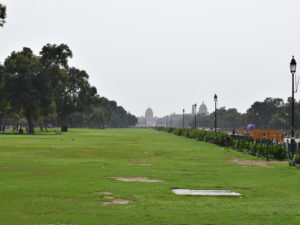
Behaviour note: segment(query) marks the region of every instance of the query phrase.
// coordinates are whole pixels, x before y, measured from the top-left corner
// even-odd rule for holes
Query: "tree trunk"
[[[66,124],[66,116],[63,114],[62,114],[58,117],[58,121],[61,128],[61,132],[68,132],[68,126]]]
[[[61,132],[68,132],[68,126],[66,125],[61,125]]]
[[[31,110],[27,110],[25,114],[26,120],[27,118],[28,126],[28,130],[29,134],[34,134],[34,125],[33,121],[32,114]]]

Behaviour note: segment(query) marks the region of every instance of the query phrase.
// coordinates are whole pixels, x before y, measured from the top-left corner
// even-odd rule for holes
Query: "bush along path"
[[[258,139],[257,138],[255,142],[251,137],[234,135],[230,135],[224,132],[218,132],[202,130],[189,129],[187,128],[157,127],[154,129],[161,131],[165,131],[180,136],[184,136],[190,138],[215,144],[221,146],[225,147],[229,147],[233,149],[244,153],[253,155],[257,157],[263,157],[268,159],[266,160],[273,159],[282,160],[286,159],[288,155],[287,150],[281,143],[268,139]]]

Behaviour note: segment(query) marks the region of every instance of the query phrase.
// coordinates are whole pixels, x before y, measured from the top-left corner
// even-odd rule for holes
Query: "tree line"
[[[279,98],[273,98],[269,97],[262,101],[258,101],[254,102],[251,106],[245,113],[240,113],[236,108],[231,108],[227,109],[224,107],[217,109],[217,127],[223,129],[228,130],[237,129],[241,129],[245,128],[249,124],[255,124],[257,128],[264,129],[283,129],[290,128],[291,114],[291,98],[288,98],[286,104],[283,99]],[[213,111],[210,115],[197,115],[197,125],[200,127],[205,127],[214,128],[214,119],[215,115]],[[300,129],[300,101],[295,101],[295,129]],[[187,123],[190,127],[194,127],[194,118],[191,118]]]
[[[22,118],[26,118],[29,133],[34,134],[34,124],[43,124],[43,126],[49,124],[60,126],[62,132],[67,131],[69,126],[76,127],[92,127],[96,128],[115,127],[127,127],[135,125],[137,121],[136,117],[127,112],[115,102],[99,96],[96,88],[89,83],[89,75],[83,70],[69,66],[68,61],[73,54],[69,47],[64,44],[57,45],[53,44],[46,44],[36,56],[30,48],[25,47],[19,52],[14,51],[5,59],[4,64],[0,64],[0,119],[2,124],[8,121],[17,121]]]
[[[286,102],[280,98],[273,98],[269,97],[264,100],[255,102],[250,106],[245,113],[241,113],[235,108],[226,109],[224,106],[217,109],[217,128],[221,128],[223,130],[244,129],[249,124],[254,124],[259,129],[271,129],[290,130],[291,124],[291,98],[288,98]],[[197,127],[214,129],[215,123],[215,111],[206,115],[205,114],[197,113],[195,120],[195,114],[184,114],[184,127],[189,128],[187,127],[194,128],[197,124]],[[156,126],[179,127],[183,127],[183,114],[170,114],[172,115],[165,116],[156,120]],[[300,101],[295,100],[295,129],[300,129]]]

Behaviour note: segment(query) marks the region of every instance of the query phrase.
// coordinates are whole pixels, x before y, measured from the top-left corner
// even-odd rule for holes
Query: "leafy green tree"
[[[58,45],[54,44],[46,44],[42,49],[40,52],[40,60],[44,68],[43,72],[49,76],[50,78],[52,90],[53,95],[57,95],[61,94],[58,91],[62,89],[67,85],[66,82],[68,81],[68,77],[67,70],[69,69],[68,62],[69,58],[72,58],[73,54],[69,47],[67,45],[63,44]]]
[[[235,129],[244,127],[243,123],[242,122],[242,117],[241,113],[238,112],[237,109],[233,108],[231,108],[226,111],[224,120],[223,121],[223,126],[231,130],[231,129]]]
[[[105,124],[106,120],[105,115],[106,113],[104,108],[100,106],[91,106],[90,109],[91,109],[89,113],[86,113],[86,117],[85,118],[87,122],[87,126],[93,128],[98,128],[102,129],[105,128]]]
[[[45,71],[51,77],[52,91],[56,105],[56,110],[58,118],[59,123],[63,132],[66,132],[68,129],[66,122],[68,116],[73,113],[77,111],[83,110],[83,107],[91,102],[93,97],[97,92],[96,88],[91,86],[88,81],[89,76],[85,71],[74,68],[69,68],[68,63],[68,59],[72,57],[72,52],[68,46],[64,44],[56,45],[47,44],[43,47],[41,53],[40,51],[42,65],[44,65]]]
[[[286,122],[284,118],[279,115],[279,113],[276,113],[271,116],[270,125],[269,127],[273,129],[285,129],[285,122]]]
[[[83,110],[84,107],[92,102],[93,98],[97,93],[96,88],[91,86],[88,81],[89,76],[85,71],[74,68],[70,68],[67,72],[65,77],[61,81],[62,85],[57,86],[54,92],[55,92],[56,111],[57,113],[59,123],[61,126],[61,132],[67,132],[68,128],[66,121],[68,115],[72,114],[74,112]]]
[[[0,64],[0,97],[1,95],[0,102],[0,127],[1,129],[3,124],[4,125],[5,124],[4,119],[8,114],[9,108],[8,94],[7,90],[7,86],[6,82],[7,78],[4,66]]]
[[[272,115],[278,113],[284,105],[284,103],[283,99],[277,98],[267,98],[262,102],[257,101],[253,104],[252,105],[247,111],[248,122],[256,124],[258,128],[269,128]]]
[[[63,69],[67,69],[69,67],[68,64],[68,58],[72,58],[73,54],[68,45],[64,44],[57,45],[55,44],[46,44],[42,49],[40,53],[41,57],[41,61],[43,65],[47,68]]]
[[[129,113],[127,114],[128,122],[128,126],[135,126],[137,123],[137,117]]]
[[[28,123],[29,133],[32,134],[34,133],[34,120],[38,118],[43,112],[47,111],[51,104],[51,95],[48,93],[51,93],[48,77],[42,73],[43,69],[41,64],[39,58],[33,54],[32,50],[28,48],[23,48],[23,50],[19,52],[14,52],[6,59],[4,64],[6,72],[9,73],[7,81],[7,89],[11,106],[15,112],[19,112],[23,114],[26,118]]]
[[[8,95],[7,97],[8,92],[6,91],[8,91],[6,87],[7,87],[6,82],[7,84],[7,72],[6,74],[4,66],[0,64],[0,97],[1,95],[0,102],[0,112],[1,114],[5,112],[8,106]]]
[[[4,25],[6,21],[5,22],[6,14],[6,6],[0,3],[0,27],[2,27]]]

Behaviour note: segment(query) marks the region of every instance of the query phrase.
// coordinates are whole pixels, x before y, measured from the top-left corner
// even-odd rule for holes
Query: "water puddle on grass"
[[[181,189],[172,189],[173,192],[178,195],[192,195],[209,196],[242,196],[240,195],[242,194],[238,193],[228,190],[199,190]]]
[[[106,178],[114,179],[119,181],[132,182],[150,182],[148,183],[157,182],[165,182],[162,180],[150,179],[143,177],[108,177]]]

